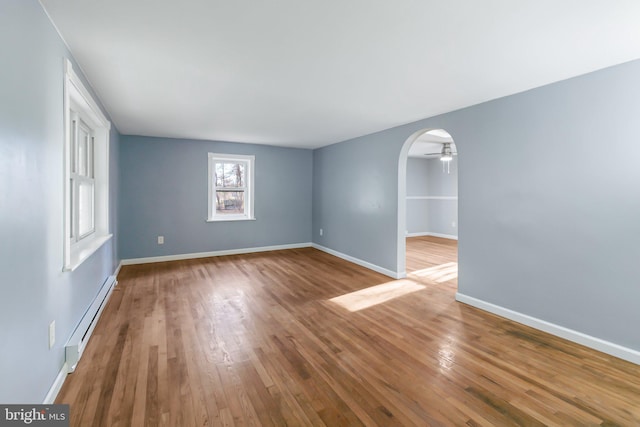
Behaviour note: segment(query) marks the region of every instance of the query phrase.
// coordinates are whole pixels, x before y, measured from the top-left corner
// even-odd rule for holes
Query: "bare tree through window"
[[[238,162],[228,163],[230,162],[217,162],[215,166],[216,204],[216,214],[243,214],[245,211],[245,164]]]

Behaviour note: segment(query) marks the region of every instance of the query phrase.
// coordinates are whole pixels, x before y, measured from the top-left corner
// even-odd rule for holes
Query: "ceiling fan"
[[[447,174],[451,173],[450,172],[450,164],[453,159],[453,155],[457,155],[457,152],[453,152],[451,148],[451,143],[446,141],[443,145],[442,149],[440,153],[425,153],[424,155],[428,156],[435,155],[440,155],[440,160],[443,166],[443,173],[446,169]]]
[[[440,155],[440,160],[443,162],[450,162],[453,158],[454,155],[457,155],[457,152],[453,152],[451,148],[451,143],[449,142],[445,142],[447,143],[443,143],[443,146],[441,152],[437,153],[426,153],[423,155],[428,156]]]

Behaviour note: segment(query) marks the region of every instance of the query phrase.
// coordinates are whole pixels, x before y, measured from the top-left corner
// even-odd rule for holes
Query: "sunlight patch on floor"
[[[458,264],[454,262],[447,263],[424,269],[415,271],[410,273],[409,276],[417,277],[434,281],[436,283],[442,283],[454,279],[458,278]]]
[[[450,371],[454,368],[456,361],[456,355],[458,351],[457,347],[455,344],[456,340],[455,340],[450,337],[448,337],[444,342],[439,345],[437,358],[439,365],[439,369],[441,373],[445,373]]]
[[[403,279],[401,280],[396,280],[349,293],[328,300],[352,312],[358,311],[364,309],[389,301],[398,297],[424,289],[426,287],[409,280]]]

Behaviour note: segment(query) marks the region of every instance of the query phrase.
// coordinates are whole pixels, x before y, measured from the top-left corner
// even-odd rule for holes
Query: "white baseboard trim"
[[[527,315],[457,292],[456,295],[456,300],[461,302],[508,319],[585,346],[598,351],[611,355],[635,364],[640,364],[640,352],[617,344],[613,343],[558,325]]]
[[[406,196],[407,201],[408,200],[458,200],[458,196]]]
[[[123,265],[122,259],[118,265],[116,269],[113,274],[116,278],[117,279],[117,277]],[[117,280],[116,281],[116,287],[117,285]]]
[[[417,232],[411,233],[407,232],[406,235],[406,237],[415,237],[430,236],[431,234],[432,233],[426,232]]]
[[[439,233],[427,232],[417,232],[413,233],[407,233],[406,236],[409,237],[413,237],[430,236],[443,238],[447,239],[458,240],[458,236]]]
[[[53,404],[66,379],[66,378],[69,373],[69,366],[65,360],[57,376],[44,399],[43,404]],[[116,280],[121,267],[124,263],[120,262],[112,275],[116,277]],[[117,286],[117,279],[115,284]]]
[[[66,379],[68,372],[68,367],[66,361],[62,367],[53,383],[44,399],[43,404],[47,405],[49,404],[53,404]]]
[[[209,252],[190,253],[162,256],[127,259],[122,259],[120,265],[130,265],[152,263],[191,259],[203,258],[230,255],[244,254],[271,251],[302,248],[313,246],[309,241],[305,243],[301,243],[280,245],[237,249],[213,251]]]
[[[334,250],[315,243],[313,243],[312,247],[319,250],[330,254],[345,260],[369,269],[385,275],[395,279],[398,279],[406,277],[406,272],[398,273],[368,262],[351,256]]]

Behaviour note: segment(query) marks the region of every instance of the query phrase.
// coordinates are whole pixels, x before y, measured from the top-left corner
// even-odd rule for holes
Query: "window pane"
[[[78,186],[78,233],[80,237],[94,230],[94,182],[80,182]]]
[[[88,139],[88,174],[87,174],[90,178],[94,178],[94,149],[95,143],[94,138],[95,137],[91,136]]]
[[[239,187],[243,187],[246,185],[245,182],[245,165],[241,163],[235,165],[236,169],[236,176],[238,184]]]
[[[77,121],[73,119],[72,123],[71,136],[71,150],[70,155],[71,169],[73,173],[77,173],[77,132],[76,134],[77,126]]]
[[[74,223],[78,220],[74,214],[75,210],[75,197],[76,199],[75,190],[75,181],[72,177],[70,180],[70,204],[69,208],[70,216],[70,223],[69,238],[75,238],[74,232],[76,228]]]
[[[80,125],[78,135],[78,171],[77,173],[84,176],[88,176],[88,159],[89,151],[88,147],[89,135],[86,129]]]
[[[215,166],[215,186],[218,187],[222,187],[223,185],[223,164],[221,163],[216,163]]]
[[[245,179],[244,180],[245,170],[245,165],[242,163],[216,163],[216,187],[244,187]]]
[[[216,214],[244,214],[244,191],[216,191]]]

